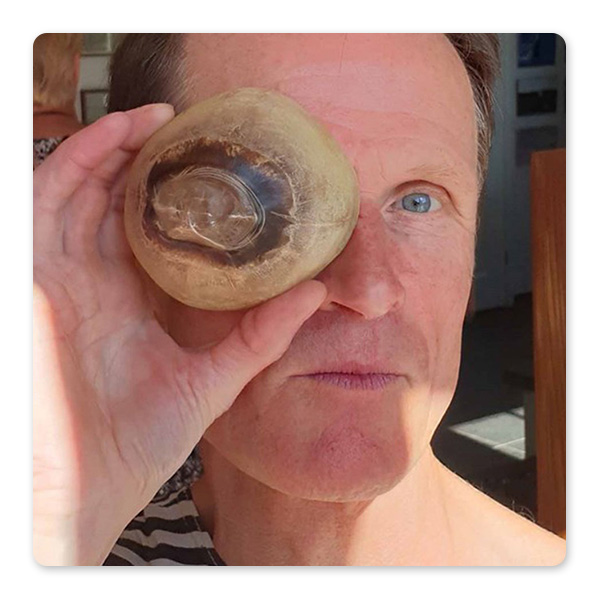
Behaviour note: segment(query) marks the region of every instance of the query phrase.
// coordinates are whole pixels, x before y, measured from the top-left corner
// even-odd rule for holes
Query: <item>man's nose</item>
[[[400,308],[404,302],[405,290],[399,277],[398,250],[392,244],[380,215],[376,213],[368,216],[361,215],[350,239],[343,251],[331,264],[315,278],[327,285],[328,295],[320,310],[336,311],[342,307],[353,311],[364,318],[370,320],[379,318],[391,311]]]

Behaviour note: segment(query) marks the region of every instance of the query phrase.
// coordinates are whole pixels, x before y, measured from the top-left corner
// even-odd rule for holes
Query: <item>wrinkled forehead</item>
[[[331,129],[339,129],[358,137],[376,140],[404,135],[408,128],[427,130],[436,135],[466,162],[476,164],[476,132],[475,109],[469,79],[459,56],[443,34],[379,34],[198,34],[186,36],[187,78],[187,103],[191,104],[224,91],[241,87],[260,87],[276,90],[291,97]]]

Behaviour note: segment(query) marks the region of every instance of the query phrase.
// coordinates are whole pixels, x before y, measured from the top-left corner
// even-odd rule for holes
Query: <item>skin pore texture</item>
[[[199,445],[206,473],[193,489],[194,503],[226,564],[438,565],[559,564],[564,558],[564,542],[489,499],[443,467],[430,450],[431,438],[450,403],[457,383],[463,322],[472,280],[478,194],[476,125],[473,98],[465,67],[443,34],[205,34],[186,36],[187,106],[219,93],[246,86],[273,89],[294,99],[322,124],[339,143],[358,174],[361,207],[358,223],[344,251],[315,278],[327,285],[328,295],[321,307],[301,328],[285,354],[248,384],[232,407],[208,429]],[[165,328],[178,343],[188,348],[206,348],[224,338],[245,311],[209,312],[184,306],[155,290]],[[335,379],[314,376],[318,373],[373,373],[376,384],[367,387],[343,385]],[[432,198],[430,212],[410,212],[401,199],[416,191]]]

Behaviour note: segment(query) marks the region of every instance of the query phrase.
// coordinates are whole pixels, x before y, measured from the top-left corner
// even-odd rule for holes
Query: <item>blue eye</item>
[[[425,213],[430,211],[432,204],[432,199],[428,194],[422,193],[413,193],[402,197],[402,207],[406,210],[419,213]]]
[[[388,211],[396,213],[397,215],[403,212],[420,213],[432,213],[442,208],[442,203],[438,198],[443,193],[434,191],[432,194],[422,191],[409,193],[404,195],[402,190],[398,189],[395,194],[396,200],[388,207]]]

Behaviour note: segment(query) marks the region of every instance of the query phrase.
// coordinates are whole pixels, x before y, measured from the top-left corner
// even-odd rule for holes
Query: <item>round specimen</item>
[[[128,241],[137,260],[149,275],[165,292],[186,305],[207,310],[230,310],[247,308],[280,294],[324,269],[344,249],[358,220],[359,194],[356,174],[338,144],[323,127],[293,100],[275,92],[252,88],[243,88],[216,96],[193,106],[177,116],[148,140],[134,161],[128,180],[125,207],[125,228]]]

